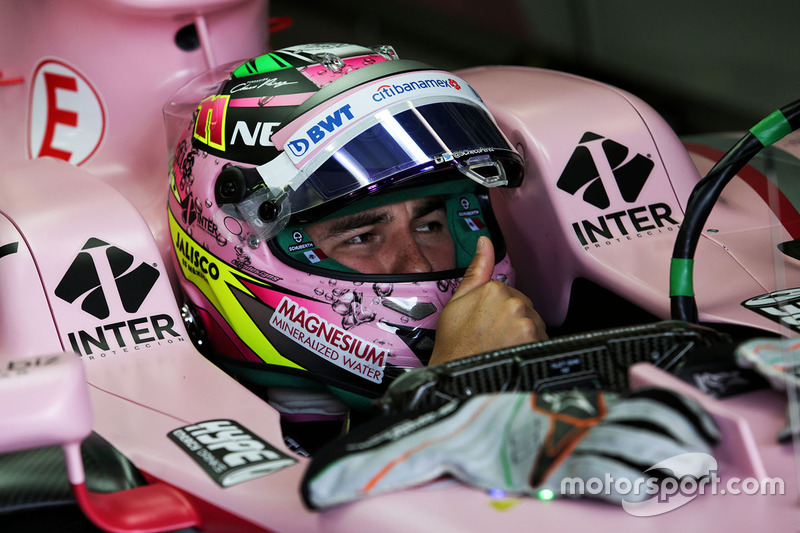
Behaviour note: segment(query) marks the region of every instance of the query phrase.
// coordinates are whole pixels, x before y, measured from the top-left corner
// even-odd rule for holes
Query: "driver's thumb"
[[[476,248],[476,252],[471,262],[467,268],[464,276],[458,288],[453,295],[452,299],[455,299],[478,287],[488,283],[491,279],[495,264],[495,260],[494,249],[490,239],[485,236],[481,236],[478,241]]]

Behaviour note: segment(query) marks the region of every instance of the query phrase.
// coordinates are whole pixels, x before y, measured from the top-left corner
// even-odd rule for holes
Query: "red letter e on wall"
[[[58,89],[77,92],[77,84],[76,79],[45,71],[44,76],[47,99],[47,107],[46,124],[43,141],[38,156],[50,156],[68,161],[72,154],[52,146],[56,125],[61,124],[71,127],[77,127],[78,114],[74,112],[58,108]]]

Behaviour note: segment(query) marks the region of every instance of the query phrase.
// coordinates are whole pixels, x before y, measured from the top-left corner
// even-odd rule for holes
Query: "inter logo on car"
[[[644,186],[654,166],[653,160],[640,154],[629,155],[629,149],[620,143],[591,132],[585,132],[557,182],[558,188],[574,195],[581,191],[583,200],[601,209],[607,208],[614,203],[609,196],[618,194],[627,203],[635,202]],[[599,147],[602,151],[595,151]]]
[[[101,266],[109,268],[113,276],[116,290],[123,309],[129,313],[136,313],[159,277],[159,271],[153,266],[143,263],[133,267],[134,259],[132,255],[117,247],[95,238],[90,238],[76,257],[56,288],[55,295],[71,304],[81,298],[81,309],[99,319],[106,319],[110,314],[108,297],[101,283],[98,271],[98,261]],[[102,254],[103,259],[93,257]]]

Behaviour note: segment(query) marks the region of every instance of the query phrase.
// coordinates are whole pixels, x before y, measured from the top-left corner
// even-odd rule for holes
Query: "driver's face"
[[[314,243],[329,257],[350,268],[362,273],[377,274],[422,273],[446,270],[455,268],[455,249],[448,227],[444,202],[437,195],[394,203],[307,226],[305,230]]]

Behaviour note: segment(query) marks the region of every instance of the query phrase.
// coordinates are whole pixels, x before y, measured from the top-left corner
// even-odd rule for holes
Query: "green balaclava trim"
[[[482,235],[489,236],[486,220],[476,192],[479,186],[467,180],[456,180],[417,187],[392,191],[367,197],[348,205],[328,216],[321,218],[320,222],[386,205],[408,200],[430,196],[440,196],[444,199],[449,230],[454,243],[456,264],[456,268],[466,268],[471,261],[475,251],[478,239]],[[355,273],[357,272],[330,258],[314,244],[302,227],[296,226],[287,226],[276,238],[278,247],[290,257],[302,264],[339,272]]]

